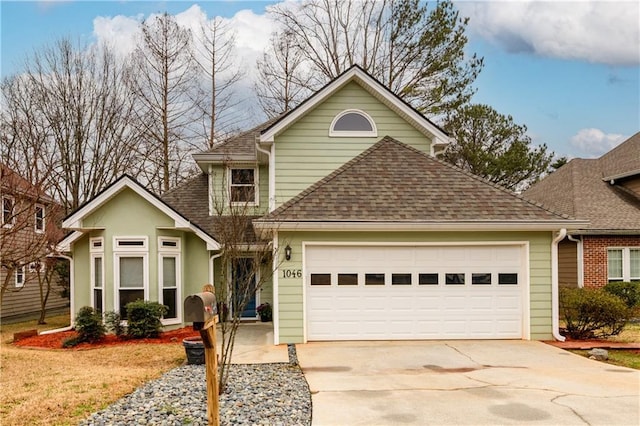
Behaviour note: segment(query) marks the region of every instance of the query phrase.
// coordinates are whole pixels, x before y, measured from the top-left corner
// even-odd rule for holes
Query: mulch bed
[[[66,350],[82,350],[106,347],[111,346],[139,344],[143,343],[160,344],[172,344],[170,343],[182,344],[183,338],[200,336],[199,331],[194,331],[192,327],[185,327],[180,329],[170,331],[162,332],[158,338],[132,339],[125,339],[119,338],[114,335],[106,335],[101,341],[94,343],[81,343],[72,348],[64,348]],[[43,334],[22,339],[14,343],[15,346],[28,348],[51,349],[63,349],[63,341],[78,335],[75,331],[66,331],[49,334]]]

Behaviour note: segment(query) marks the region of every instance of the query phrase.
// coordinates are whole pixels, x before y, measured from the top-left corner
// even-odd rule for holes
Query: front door
[[[256,308],[257,304],[256,295],[256,275],[255,260],[252,258],[238,258],[233,261],[232,274],[234,286],[233,306],[234,312],[241,310],[241,318],[249,318],[253,319],[257,317]]]

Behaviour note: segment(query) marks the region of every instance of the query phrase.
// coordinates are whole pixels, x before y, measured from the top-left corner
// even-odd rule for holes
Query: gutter
[[[557,236],[554,237],[551,244],[551,259],[552,263],[551,267],[552,271],[552,335],[557,341],[564,342],[566,338],[559,333],[559,293],[558,270],[558,245],[560,241],[564,239],[567,233],[566,228],[561,228],[558,232]]]

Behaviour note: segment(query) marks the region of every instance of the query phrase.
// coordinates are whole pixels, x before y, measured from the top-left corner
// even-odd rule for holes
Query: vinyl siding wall
[[[530,337],[534,340],[552,339],[551,296],[551,232],[511,232],[507,233],[493,232],[462,232],[458,233],[448,232],[444,233],[432,232],[378,232],[359,233],[355,232],[338,233],[334,232],[280,232],[278,236],[280,248],[289,244],[292,248],[292,257],[290,261],[286,261],[281,256],[278,274],[278,297],[279,335],[280,343],[300,343],[304,341],[304,302],[303,279],[295,278],[284,278],[282,270],[301,270],[304,277],[302,243],[323,241],[336,242],[373,242],[377,243],[392,242],[396,243],[429,242],[529,242],[529,261],[530,285],[529,289],[530,305]]]
[[[390,109],[354,82],[350,82],[328,99],[299,120],[291,127],[275,138],[276,184],[276,207],[283,203],[364,151],[387,135],[427,153],[430,153],[430,140]],[[377,126],[377,137],[354,138],[334,137],[328,136],[331,123],[335,116],[346,109],[359,109],[370,115]]]
[[[569,240],[565,238],[564,240],[559,243],[558,250],[558,266],[559,284],[561,287],[576,288],[578,287],[578,256],[577,243]]]

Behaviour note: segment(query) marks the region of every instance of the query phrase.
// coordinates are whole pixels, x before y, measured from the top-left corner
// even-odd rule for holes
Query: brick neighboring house
[[[596,159],[574,159],[526,191],[524,196],[570,216],[589,221],[589,225],[581,229],[569,231],[567,237],[559,245],[559,284],[567,286],[601,287],[612,281],[640,281],[640,131],[609,152]]]
[[[53,246],[63,235],[57,223],[61,213],[61,206],[32,183],[5,165],[0,162],[0,197],[2,205],[0,232],[0,284],[2,291],[0,314],[1,322],[38,317],[41,309],[41,297],[39,277],[44,277],[52,261],[47,255]],[[46,305],[48,312],[66,309],[69,305],[69,300],[61,295],[60,279],[54,275]]]

